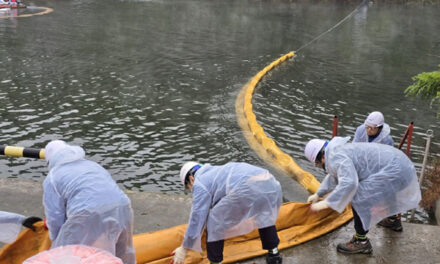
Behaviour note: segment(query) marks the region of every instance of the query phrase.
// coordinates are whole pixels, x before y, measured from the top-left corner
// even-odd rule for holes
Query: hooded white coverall
[[[209,164],[203,165],[195,174],[195,180],[192,191],[193,195],[193,202],[188,226],[186,230],[184,240],[182,245],[184,248],[193,249],[201,252],[201,237],[203,230],[206,224],[208,236],[208,242],[223,240],[228,238],[245,234],[257,229],[274,226],[282,203],[282,191],[279,183],[267,170],[245,163],[228,163],[221,166],[213,166]]]
[[[27,218],[23,215],[2,211],[0,211],[0,242],[5,243],[11,243],[15,241],[22,227],[22,222]]]
[[[388,145],[393,146],[394,142],[391,136],[390,135],[391,130],[388,124],[385,123],[382,129],[378,135],[370,142],[375,143],[379,143]],[[363,125],[358,126],[355,133],[354,137],[353,142],[369,142],[369,137],[367,134],[365,124],[361,124]]]
[[[364,230],[368,230],[382,219],[417,207],[421,198],[421,194],[413,162],[401,151],[388,145],[373,143],[347,143],[350,138],[335,137],[329,143],[325,150],[325,168],[328,173],[316,193],[321,197],[331,192],[325,199],[331,208],[341,213],[350,201],[361,219]]]
[[[43,184],[43,202],[50,239],[52,240],[52,248],[66,245],[79,244],[91,246],[106,250],[122,260],[126,264],[136,264],[136,259],[132,240],[133,220],[133,213],[130,200],[118,186],[109,173],[97,163],[84,159],[85,154],[83,149],[77,146],[71,146],[57,140],[57,144],[46,146],[46,158],[49,163],[49,173]]]

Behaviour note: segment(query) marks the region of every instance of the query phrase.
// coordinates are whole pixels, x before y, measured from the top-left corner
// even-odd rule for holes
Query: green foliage
[[[440,69],[439,71],[429,72],[424,72],[417,75],[412,78],[414,82],[413,84],[406,88],[404,92],[406,96],[419,97],[419,96],[423,99],[427,100],[431,100],[430,107],[433,107],[434,103],[439,104],[438,113],[438,117],[440,117]]]

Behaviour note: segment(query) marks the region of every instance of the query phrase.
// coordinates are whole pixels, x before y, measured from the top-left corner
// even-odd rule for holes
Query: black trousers
[[[365,235],[367,234],[369,230],[364,230],[362,223],[362,222],[359,216],[355,210],[353,206],[352,209],[352,210],[354,217],[354,227],[357,234],[361,235]]]
[[[262,248],[268,250],[273,249],[277,247],[279,243],[279,239],[276,230],[275,226],[265,227],[267,228],[258,229],[262,245]],[[207,252],[208,258],[210,262],[220,262],[223,260],[224,240],[217,241],[207,242]]]

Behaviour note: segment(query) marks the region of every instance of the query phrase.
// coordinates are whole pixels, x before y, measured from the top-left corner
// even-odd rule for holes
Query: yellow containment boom
[[[15,146],[0,146],[0,155],[3,155],[17,157],[22,157],[35,158],[44,159],[45,157],[45,150],[43,149],[27,148]]]
[[[277,229],[280,240],[279,249],[284,249],[307,241],[316,238],[329,232],[340,226],[350,220],[352,216],[351,210],[345,210],[341,215],[330,209],[323,210],[313,214],[309,209],[310,204],[293,202],[289,202],[283,204],[280,210],[280,214],[276,224]],[[185,230],[187,225],[185,224],[149,233],[137,234],[133,236],[133,240],[138,264],[169,264],[172,259],[170,253],[182,243]],[[27,228],[23,230],[17,239],[14,243],[5,245],[0,251],[0,264],[20,264],[26,259],[42,251],[49,249],[51,244],[47,231],[43,226],[43,222],[39,222],[35,224],[37,232],[35,232]],[[261,249],[261,240],[260,242],[258,231],[256,230],[248,234],[225,240],[224,255],[224,259],[223,263],[234,263],[238,261],[267,254],[266,250]],[[202,240],[203,255],[193,251],[189,251],[184,264],[209,263],[206,255],[205,244]],[[205,236],[201,239],[204,240]]]
[[[40,15],[44,15],[53,12],[53,9],[48,7],[32,7],[32,10],[36,10],[40,9],[41,10],[40,12],[32,13],[23,13],[15,15],[6,15],[0,16],[0,19],[5,18],[9,19],[10,18],[21,18],[35,16]]]
[[[236,100],[236,109],[237,119],[249,144],[260,157],[274,167],[286,173],[294,178],[311,193],[315,193],[319,187],[320,183],[312,174],[300,168],[297,164],[289,155],[285,153],[276,145],[275,141],[266,135],[263,128],[257,121],[256,116],[253,112],[252,107],[252,97],[255,87],[266,74],[275,67],[288,59],[293,57],[294,53],[290,52],[271,63],[253,77],[242,89]]]

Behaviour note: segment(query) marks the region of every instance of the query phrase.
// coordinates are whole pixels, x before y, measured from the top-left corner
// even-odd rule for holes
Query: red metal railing
[[[407,156],[410,156],[410,150],[412,139],[413,130],[414,126],[414,122],[412,121],[408,126],[408,127],[405,132],[405,133],[400,142],[398,146],[398,150],[399,148],[400,150],[407,139],[407,143],[406,152]]]

